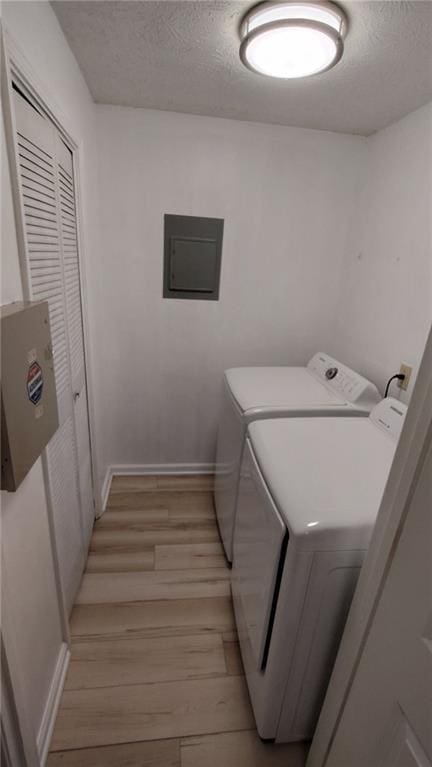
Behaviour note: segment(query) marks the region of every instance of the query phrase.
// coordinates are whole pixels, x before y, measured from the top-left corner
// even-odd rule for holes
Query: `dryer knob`
[[[331,367],[327,369],[325,375],[327,380],[328,380],[334,379],[338,372],[338,368],[334,367]]]

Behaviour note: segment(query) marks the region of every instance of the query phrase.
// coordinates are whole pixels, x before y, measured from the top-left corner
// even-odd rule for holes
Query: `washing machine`
[[[375,406],[368,418],[304,418],[258,421],[250,424],[242,462],[233,548],[232,591],[242,657],[258,732],[262,738],[285,742],[307,740],[312,737],[328,683],[358,577],[368,546],[407,407],[391,397]]]
[[[224,375],[221,414],[218,435],[214,495],[216,513],[220,534],[228,561],[232,562],[232,544],[240,467],[247,426],[255,420],[284,417],[331,415],[367,416],[372,408],[381,399],[378,390],[371,382],[325,353],[316,353],[305,367],[246,367],[227,370]]]

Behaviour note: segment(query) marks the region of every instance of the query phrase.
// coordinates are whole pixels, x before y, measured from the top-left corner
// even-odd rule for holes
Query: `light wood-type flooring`
[[[52,741],[47,767],[304,767],[305,749],[301,744],[279,746],[264,744],[257,737],[237,643],[231,604],[229,575],[216,527],[210,476],[118,476],[113,479],[107,510],[94,527],[87,567],[71,618],[72,655]]]

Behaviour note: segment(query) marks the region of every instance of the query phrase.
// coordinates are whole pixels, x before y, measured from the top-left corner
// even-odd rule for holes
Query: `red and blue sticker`
[[[42,369],[38,362],[34,361],[29,367],[27,377],[27,391],[29,400],[36,405],[41,400],[43,388],[43,374]]]

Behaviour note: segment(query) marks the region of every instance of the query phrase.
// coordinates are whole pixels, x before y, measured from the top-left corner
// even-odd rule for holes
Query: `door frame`
[[[432,430],[432,328],[427,341],[401,435],[382,500],[368,553],[360,575],[331,679],[305,767],[327,767],[332,746],[336,736],[375,617],[405,522],[431,440]]]
[[[26,232],[20,180],[12,83],[14,81],[29,95],[56,127],[73,156],[73,170],[76,201],[76,219],[79,273],[82,313],[84,355],[87,390],[87,401],[94,510],[96,518],[101,513],[101,489],[99,485],[96,452],[96,427],[94,401],[94,376],[90,358],[91,341],[89,330],[89,311],[87,297],[86,247],[82,223],[83,219],[81,191],[81,179],[83,175],[82,143],[75,140],[68,120],[9,33],[4,23],[0,20],[1,103],[3,111],[6,148],[10,174],[22,289],[24,300],[31,300],[31,289]],[[53,559],[56,590],[63,642],[52,682],[39,733],[34,733],[27,716],[24,686],[19,665],[14,653],[12,627],[7,619],[8,588],[3,574],[3,618],[2,634],[10,681],[9,690],[10,703],[16,713],[16,726],[9,728],[11,740],[14,734],[23,747],[23,767],[39,767],[46,759],[69,660],[70,654],[69,618],[64,601],[55,535],[47,456],[44,449],[41,459],[47,502],[50,541]]]

